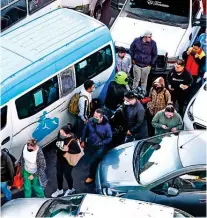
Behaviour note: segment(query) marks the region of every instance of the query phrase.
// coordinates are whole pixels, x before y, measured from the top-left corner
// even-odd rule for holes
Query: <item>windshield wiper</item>
[[[159,18],[151,18],[159,22],[160,20],[161,23],[165,23],[169,24],[173,26],[182,27],[180,26],[184,25],[186,24],[181,24],[175,23],[165,19]]]
[[[141,19],[145,21],[153,22],[154,21],[150,19],[140,15],[127,10],[123,10],[126,12],[135,16],[136,17]]]

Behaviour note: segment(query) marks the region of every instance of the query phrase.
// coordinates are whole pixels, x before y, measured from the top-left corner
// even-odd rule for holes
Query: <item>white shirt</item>
[[[30,152],[27,150],[27,145],[25,145],[23,152],[23,156],[25,163],[25,170],[29,173],[34,174],[37,170],[37,165],[36,161],[37,157],[37,153],[39,149],[39,147],[37,150]]]

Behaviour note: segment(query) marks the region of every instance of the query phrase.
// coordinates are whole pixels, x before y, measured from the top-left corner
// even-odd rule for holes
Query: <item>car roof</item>
[[[197,130],[193,131],[184,131],[180,132],[179,136],[178,145],[178,149],[181,162],[184,168],[185,167],[196,165],[206,165],[206,151],[207,135],[207,131]]]
[[[158,218],[163,217],[169,217],[167,218],[173,217],[174,213],[174,208],[170,207],[166,207],[161,205],[154,204],[146,202],[128,199],[121,199],[123,198],[104,196],[91,194],[87,194],[85,197],[79,210],[79,214],[86,215],[83,217],[96,217],[100,218],[113,217],[125,218],[128,217],[132,218],[143,217],[141,218],[156,217]]]

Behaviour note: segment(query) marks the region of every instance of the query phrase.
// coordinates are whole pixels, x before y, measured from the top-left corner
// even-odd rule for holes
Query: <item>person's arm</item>
[[[173,128],[176,128],[176,130],[182,130],[183,126],[183,122],[181,117],[177,112],[176,114],[178,121],[177,125]]]
[[[90,0],[89,6],[90,16],[94,16],[94,13],[97,2],[97,0]]]
[[[80,97],[79,100],[78,105],[79,111],[79,115],[84,123],[85,122],[88,120],[87,114],[88,102],[88,100],[84,97]]]
[[[171,95],[169,91],[167,89],[165,92],[166,99],[168,104],[169,103],[171,102]]]
[[[85,141],[87,137],[88,131],[88,127],[89,123],[88,121],[84,127],[81,139],[81,142],[85,142]]]
[[[144,121],[145,112],[144,108],[140,109],[139,109],[136,115],[136,125],[135,125],[129,130],[131,134],[132,133],[133,134],[137,132],[139,128],[142,124]]]
[[[152,49],[152,54],[151,52],[152,57],[151,66],[154,66],[155,64],[155,62],[157,58],[157,46],[155,41],[153,48]]]
[[[136,46],[135,43],[136,45],[136,39],[134,39],[134,40],[130,46],[130,48],[129,53],[132,59],[133,61],[134,59],[134,58]]]
[[[106,133],[103,140],[102,140],[100,144],[101,146],[105,146],[109,144],[112,140],[112,132],[111,127],[108,123],[106,127]]]
[[[185,85],[189,86],[188,87],[192,85],[193,81],[193,79],[190,73],[187,71],[185,78],[185,82],[184,80],[185,84]]]
[[[127,73],[129,74],[132,66],[132,62],[130,54],[128,54],[128,72]]]
[[[41,150],[38,150],[37,155],[36,164],[37,162],[37,172],[33,174],[33,176],[37,176],[40,177],[42,173],[46,170],[46,163],[44,155],[41,149],[39,148]]]
[[[169,86],[173,85],[172,84],[172,75],[170,74],[172,74],[174,69],[172,69],[172,71],[171,69],[167,75],[166,80],[166,85],[169,90]]]
[[[185,62],[189,54],[190,50],[190,48],[187,49],[189,50],[184,51],[182,55],[183,60],[185,60]]]
[[[11,159],[7,154],[6,156],[6,160],[8,172],[10,179],[8,182],[8,184],[10,187],[13,183],[14,173],[14,169],[13,164]]]
[[[153,118],[152,121],[152,126],[155,128],[160,128],[161,129],[162,128],[162,124],[159,123],[160,116],[161,112],[157,112]]]

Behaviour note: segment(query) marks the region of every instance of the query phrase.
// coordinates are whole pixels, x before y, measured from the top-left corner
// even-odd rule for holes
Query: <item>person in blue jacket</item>
[[[98,164],[105,154],[106,154],[108,145],[111,143],[112,139],[112,132],[111,127],[106,116],[104,116],[103,111],[102,109],[97,109],[94,113],[93,117],[89,119],[87,123],[84,128],[83,133],[81,140],[82,140],[81,145],[84,149],[85,145],[88,149],[92,159],[90,169],[90,173],[88,177],[85,182],[87,184],[92,183],[94,180]],[[87,146],[86,144],[87,141]]]

